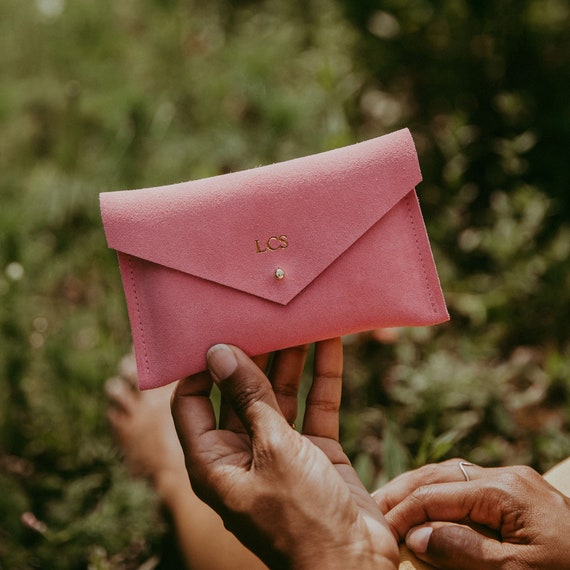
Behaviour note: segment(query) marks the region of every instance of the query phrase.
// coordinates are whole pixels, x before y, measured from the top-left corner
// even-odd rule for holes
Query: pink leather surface
[[[421,177],[411,134],[406,129],[379,138],[329,152],[241,172],[157,188],[101,194],[101,209],[109,247],[117,249],[131,323],[141,388],[152,388],[204,369],[206,349],[219,342],[234,343],[253,355],[297,344],[380,327],[434,324],[449,319],[414,189]],[[286,276],[280,281],[274,277],[276,268],[282,268]]]

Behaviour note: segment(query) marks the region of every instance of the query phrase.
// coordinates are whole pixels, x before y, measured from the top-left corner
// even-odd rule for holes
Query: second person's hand
[[[373,495],[395,532],[419,558],[440,569],[539,570],[570,569],[570,500],[549,484],[537,472],[526,466],[499,468],[485,468],[457,459],[437,463],[400,475]]]

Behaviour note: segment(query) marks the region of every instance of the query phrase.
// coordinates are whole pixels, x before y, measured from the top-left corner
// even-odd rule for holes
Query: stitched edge
[[[150,370],[148,358],[147,349],[144,333],[140,307],[135,283],[134,275],[134,271],[132,265],[131,256],[127,256],[131,281],[131,284],[135,299],[136,305],[137,315],[141,337],[143,347],[144,351],[144,357],[146,370],[150,375]]]
[[[432,289],[430,283],[428,273],[424,259],[422,254],[415,221],[412,213],[411,202],[412,199],[410,193],[406,197],[406,202],[409,216],[413,231],[419,258],[423,269],[424,275],[425,280],[429,298],[431,303],[434,314],[438,313],[437,309],[437,305],[435,301]]]

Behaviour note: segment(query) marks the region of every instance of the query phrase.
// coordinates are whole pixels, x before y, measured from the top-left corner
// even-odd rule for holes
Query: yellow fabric
[[[543,477],[552,485],[567,496],[570,496],[570,457],[548,471]],[[403,544],[400,547],[400,561],[399,570],[429,570],[434,568],[420,560]]]
[[[405,544],[400,544],[400,561],[399,570],[412,570],[433,569],[433,566],[421,561],[409,550]]]
[[[568,458],[548,471],[544,476],[547,481],[565,495],[570,497],[570,458]]]

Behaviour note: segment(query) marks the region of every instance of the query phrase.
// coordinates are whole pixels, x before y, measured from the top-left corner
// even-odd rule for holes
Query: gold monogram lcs
[[[272,236],[262,245],[260,244],[260,240],[255,240],[256,248],[256,253],[264,253],[270,251],[276,251],[280,249],[284,249],[289,246],[288,239],[286,235],[282,235],[278,236]]]

